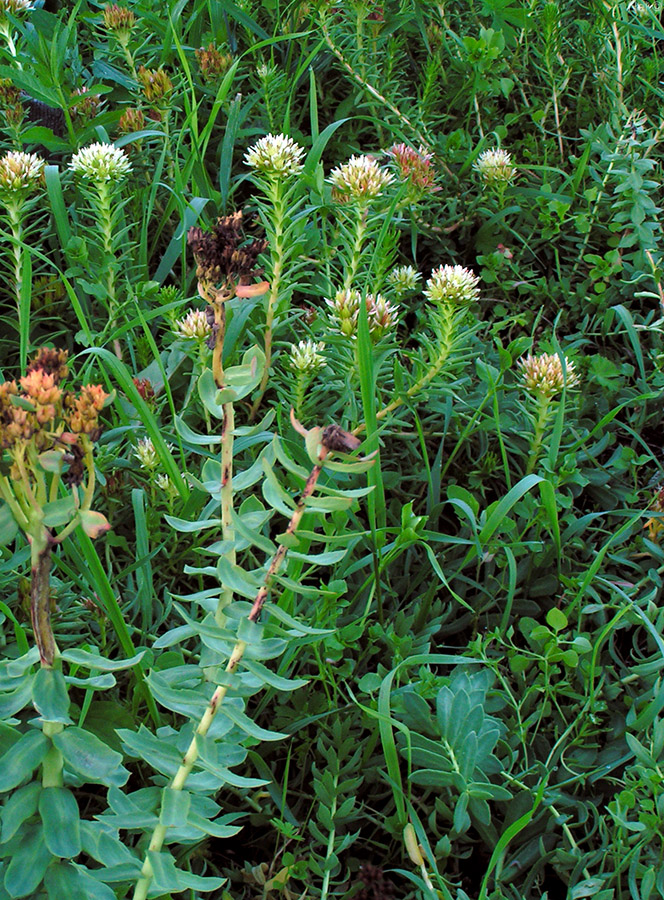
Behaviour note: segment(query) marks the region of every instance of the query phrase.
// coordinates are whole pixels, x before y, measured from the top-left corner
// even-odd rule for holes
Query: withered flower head
[[[213,43],[210,43],[207,48],[200,48],[195,50],[195,55],[197,59],[204,81],[212,81],[217,79],[227,71],[233,62],[231,54],[220,52]]]
[[[331,424],[324,429],[322,435],[322,443],[329,451],[333,451],[345,453],[350,453],[357,449],[362,443],[358,437],[342,429],[339,425]]]
[[[148,403],[154,402],[155,398],[155,391],[153,386],[149,379],[132,378],[133,382],[141,398]]]
[[[145,66],[141,66],[138,71],[138,79],[143,87],[144,96],[149,103],[162,104],[166,102],[173,90],[173,85],[168,75],[162,67],[156,70],[147,69]]]
[[[68,444],[68,450],[63,457],[63,461],[68,465],[68,469],[61,475],[63,483],[69,486],[74,485],[80,485],[83,479],[85,470],[84,461],[84,450],[77,442]]]
[[[188,231],[188,243],[194,254],[197,264],[197,277],[199,282],[226,285],[250,284],[254,277],[262,274],[262,268],[257,266],[257,257],[267,249],[267,241],[263,239],[246,241],[244,236],[242,212],[238,211],[230,215],[218,218],[211,232],[206,232],[196,226]]]
[[[43,347],[39,350],[34,358],[28,365],[26,372],[28,375],[34,371],[39,370],[53,377],[56,385],[66,378],[68,371],[67,363],[68,351],[54,348]]]

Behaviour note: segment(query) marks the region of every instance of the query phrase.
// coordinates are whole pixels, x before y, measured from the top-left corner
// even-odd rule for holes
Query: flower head
[[[421,279],[420,273],[412,266],[401,266],[392,270],[388,276],[388,281],[394,289],[398,296],[415,291],[418,287],[418,283]]]
[[[173,84],[165,70],[161,67],[156,70],[147,69],[145,66],[141,66],[138,71],[138,80],[142,85],[145,98],[150,103],[162,104],[166,102],[173,90]]]
[[[127,108],[118,121],[118,130],[120,134],[124,135],[143,130],[145,126],[145,117],[142,111],[137,108]]]
[[[31,0],[0,0],[0,21],[6,18],[7,12],[11,15],[16,16],[33,9]]]
[[[573,363],[557,355],[544,353],[538,356],[530,354],[518,362],[522,382],[527,391],[536,396],[551,398],[562,391],[565,386],[569,389],[578,386],[580,380]]]
[[[383,191],[394,179],[393,175],[379,165],[373,157],[365,155],[363,156],[352,156],[348,162],[332,170],[329,180],[333,187],[332,195],[335,200],[342,203],[355,201],[366,202],[379,196]]]
[[[34,154],[17,151],[7,152],[0,160],[0,196],[6,199],[15,198],[24,198],[37,189],[41,182],[45,163],[40,157]]]
[[[81,388],[78,397],[71,395],[65,397],[65,406],[69,409],[68,422],[70,431],[76,434],[86,434],[93,440],[97,440],[101,432],[98,422],[98,417],[109,396],[103,389],[101,385],[86,385]]]
[[[201,228],[193,227],[188,232],[187,242],[194,254],[197,264],[197,277],[199,282],[215,285],[221,282],[225,284],[251,284],[252,278],[262,273],[262,268],[257,266],[257,257],[267,249],[267,241],[263,239],[254,240],[250,242],[244,241],[243,217],[242,212],[238,211],[228,216],[218,218],[211,232],[204,232]]]
[[[104,7],[103,14],[104,25],[108,31],[114,34],[121,43],[126,43],[128,40],[134,27],[136,20],[134,13],[130,9],[114,4],[109,4]]]
[[[141,466],[146,469],[151,470],[157,467],[159,463],[158,455],[151,439],[147,437],[139,440],[134,451],[134,455],[138,459]]]
[[[332,316],[342,334],[348,337],[355,337],[357,330],[362,297],[358,290],[339,290],[333,300],[327,299],[326,303],[331,310]],[[366,305],[368,322],[370,334],[373,339],[378,339],[397,324],[398,312],[397,306],[391,304],[380,294],[367,293],[363,299]]]
[[[78,175],[97,183],[120,179],[129,173],[132,167],[124,151],[110,144],[100,143],[95,143],[78,151],[73,157],[68,167]]]
[[[322,353],[325,347],[324,342],[316,342],[309,339],[291,345],[290,358],[290,367],[296,371],[312,375],[324,367],[326,361]]]
[[[470,269],[457,265],[453,266],[445,265],[432,271],[431,276],[427,281],[424,293],[429,299],[437,303],[459,305],[471,303],[479,297],[479,291],[478,287],[479,279]]]
[[[85,121],[89,121],[95,117],[100,110],[102,103],[102,99],[100,95],[90,94],[87,87],[83,87],[72,90],[72,96],[77,96],[81,98],[77,103],[69,108],[73,118]]]
[[[304,154],[304,150],[290,138],[282,134],[277,135],[269,134],[262,138],[247,151],[244,158],[245,164],[268,176],[286,177],[299,174],[303,168],[301,159]]]
[[[474,166],[486,184],[491,185],[505,185],[511,183],[514,179],[516,175],[516,168],[512,165],[510,153],[501,149],[489,149],[480,154]]]
[[[175,322],[174,332],[178,337],[189,340],[193,340],[199,343],[205,342],[211,334],[211,326],[205,311],[201,310],[190,310],[186,317]]]
[[[207,48],[200,48],[195,50],[195,55],[197,59],[204,81],[212,81],[218,78],[226,72],[232,64],[233,60],[230,54],[220,52],[213,43],[210,43]]]
[[[428,152],[422,147],[417,151],[403,143],[396,143],[387,150],[387,154],[392,160],[401,181],[407,183],[409,188],[409,193],[413,195],[413,199],[418,199],[426,194],[439,190],[435,185],[435,173],[432,163],[432,154]]]

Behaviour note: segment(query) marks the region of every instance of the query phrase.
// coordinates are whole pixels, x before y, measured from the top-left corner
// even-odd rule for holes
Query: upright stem
[[[234,545],[234,529],[232,524],[233,494],[234,405],[232,400],[222,404],[223,419],[221,437],[221,515],[222,537],[229,547],[225,555],[232,566],[236,564],[236,553]],[[225,387],[223,364],[223,347],[225,336],[226,320],[225,293],[219,292],[213,305],[215,310],[215,322],[217,329],[212,365],[213,375],[217,388],[221,389]],[[216,624],[223,625],[225,621],[224,609],[232,603],[234,594],[231,586],[223,585],[221,594],[215,613]]]
[[[199,755],[198,738],[206,735],[228,691],[230,678],[226,677],[225,683],[217,687],[195,731],[194,736],[184,756],[183,761],[176,773],[170,786],[171,790],[182,791]],[[257,594],[248,616],[249,621],[256,623],[267,598],[273,580],[282,564],[287,552],[286,544],[281,544],[273,558],[262,585]],[[323,467],[323,462],[328,453],[327,447],[323,446],[319,455],[319,462],[311,471],[285,533],[292,536],[298,527],[306,508],[306,500],[313,492]],[[147,854],[133,896],[133,900],[146,900],[154,872],[149,858]],[[225,670],[227,676],[232,675],[237,669],[243,657],[247,644],[244,640],[238,640],[234,647]],[[149,846],[149,851],[161,852],[168,827],[159,823],[155,828]]]
[[[117,306],[116,277],[116,261],[114,251],[113,225],[110,182],[105,181],[96,183],[100,217],[100,224],[105,259],[103,265],[105,272],[105,285],[108,297],[109,311],[109,322],[112,328],[115,324],[115,317]],[[122,360],[122,351],[118,338],[113,341],[114,352],[118,358]]]
[[[355,231],[355,238],[348,269],[344,283],[344,290],[349,290],[352,286],[358,270],[363,248],[364,240],[367,229],[368,207],[364,206],[360,206],[357,211],[357,215]]]
[[[9,222],[14,240],[12,243],[12,251],[14,258],[14,276],[17,308],[20,312],[21,305],[23,254],[22,250],[23,234],[21,208],[19,203],[9,203],[7,206]]]
[[[273,335],[274,312],[280,289],[284,263],[285,248],[284,243],[284,231],[286,215],[286,206],[284,202],[279,181],[270,181],[266,188],[268,199],[272,202],[273,212],[274,230],[272,238],[272,267],[270,289],[267,300],[265,335],[265,366],[259,387],[259,391],[250,411],[249,419],[253,420],[259,407],[268,384],[271,361],[271,354]]]
[[[42,763],[42,787],[46,788],[51,787],[62,787],[63,783],[63,758],[61,752],[53,745],[49,750]],[[43,734],[47,737],[51,738],[55,735],[63,731],[64,725],[59,722],[44,721],[42,727]]]
[[[535,422],[534,433],[534,437],[530,452],[526,471],[526,475],[532,474],[538,461],[540,452],[546,429],[550,406],[550,398],[542,395],[538,400],[538,414]]]
[[[438,337],[439,352],[436,358],[428,370],[419,378],[417,382],[408,389],[403,397],[397,397],[376,413],[376,420],[380,420],[404,403],[406,399],[416,396],[421,390],[427,386],[438,373],[447,360],[452,349],[455,330],[455,317],[452,309],[445,307],[441,307],[440,330]],[[363,422],[354,430],[353,434],[360,434],[367,428]]]
[[[46,527],[39,525],[31,531],[31,616],[36,645],[39,651],[42,666],[51,669],[58,652],[51,626],[49,580],[51,564],[51,556],[54,540],[50,532]]]

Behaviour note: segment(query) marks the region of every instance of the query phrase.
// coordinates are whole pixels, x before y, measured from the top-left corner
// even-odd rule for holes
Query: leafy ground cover
[[[359,898],[642,900],[664,896],[664,690],[661,409],[664,308],[660,251],[662,23],[657,3],[565,2],[438,4],[416,0],[389,3],[211,2],[45,4],[3,0],[0,4],[0,307],[0,641],[0,898]]]

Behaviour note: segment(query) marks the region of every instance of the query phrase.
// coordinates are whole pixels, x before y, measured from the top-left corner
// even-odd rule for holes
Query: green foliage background
[[[3,98],[1,149],[38,151],[48,161],[43,191],[27,210],[19,242],[3,211],[0,355],[2,379],[18,378],[32,349],[47,344],[68,349],[78,381],[117,390],[97,452],[97,503],[113,530],[94,542],[77,530],[57,550],[52,578],[53,623],[64,666],[51,677],[38,668],[25,601],[30,552],[0,507],[1,898],[130,898],[155,824],[168,826],[168,852],[154,853],[151,897],[492,898],[664,898],[664,719],[661,513],[662,275],[660,262],[662,7],[647,2],[385,2],[134,2],[136,22],[125,50],[103,23],[101,3],[80,2],[5,16],[0,74],[20,91],[25,117],[17,123]],[[275,279],[275,236],[282,234],[282,269],[267,390],[257,417],[249,418],[259,385],[250,348],[264,346],[266,307],[261,297],[231,300],[224,363],[237,371],[234,462],[236,566],[228,563],[220,527],[219,398],[206,379],[207,350],[177,336],[174,322],[200,303],[186,233],[242,208],[250,237],[268,234],[264,277]],[[293,403],[306,426],[362,427],[363,453],[380,452],[368,474],[326,470],[260,624],[248,630],[245,615],[313,464],[287,416]],[[395,141],[431,155],[436,189],[415,194],[399,178],[367,215],[365,240],[357,253],[353,220],[334,204],[328,174],[354,154],[371,154],[384,165]],[[480,299],[448,328],[454,337],[435,377],[411,396],[407,390],[435,366],[443,328],[420,289],[399,298],[388,277],[397,266],[412,265],[425,280],[443,264],[467,266],[480,276]],[[113,205],[113,241],[105,246],[90,197],[67,168],[75,151],[99,140],[125,149],[134,169]],[[168,787],[237,636],[253,648],[184,793]],[[306,150],[304,170],[286,194],[281,213],[242,160],[247,148],[269,132],[288,134]],[[352,271],[352,287],[399,301],[399,324],[376,343],[361,313],[355,343],[335,330],[327,303]],[[535,413],[516,362],[530,352],[565,356],[582,379],[553,402],[535,454]],[[508,150],[519,177],[498,190],[484,184],[475,166],[483,150]],[[288,361],[292,342],[325,342],[325,366],[303,387]],[[167,72],[173,91],[151,104],[140,89],[139,66]],[[43,788],[38,768],[54,749],[64,758],[65,786]],[[62,130],[41,125],[29,97],[62,112]],[[223,56],[219,72],[206,74],[195,51],[214,45]],[[238,596],[222,624],[213,619],[221,583]],[[157,454],[154,469],[137,465],[136,445],[148,436]],[[143,112],[141,129],[120,133],[120,118],[130,107]],[[67,726],[51,740],[35,727],[40,717]],[[112,306],[106,286],[110,271],[118,292]],[[81,88],[100,101],[82,108]]]

